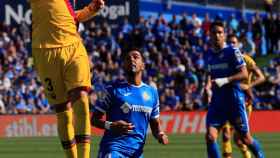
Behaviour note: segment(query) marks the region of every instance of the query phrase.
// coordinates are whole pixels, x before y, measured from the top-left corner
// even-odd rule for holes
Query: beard
[[[136,66],[133,66],[125,70],[125,73],[129,76],[135,76],[137,74],[137,70]]]

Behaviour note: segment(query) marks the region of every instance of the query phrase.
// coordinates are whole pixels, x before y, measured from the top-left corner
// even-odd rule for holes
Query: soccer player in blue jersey
[[[249,148],[256,158],[264,158],[263,152],[257,140],[252,137],[249,131],[248,119],[246,113],[244,93],[242,91],[240,87],[240,81],[246,79],[248,76],[246,65],[240,52],[238,48],[228,47],[225,43],[225,35],[223,23],[218,21],[216,21],[211,24],[210,32],[212,33],[210,35],[212,47],[208,55],[207,62],[209,73],[208,85],[205,87],[211,87],[212,91],[212,96],[207,115],[206,124],[207,133],[206,131],[207,152],[209,158],[221,158],[217,142],[218,133],[222,126],[228,121],[232,124],[235,130],[240,136],[242,140]]]
[[[168,136],[161,130],[159,118],[159,97],[156,89],[142,82],[142,75],[144,68],[144,62],[141,53],[137,49],[133,49],[125,55],[124,66],[127,81],[115,83],[106,88],[105,97],[102,99],[94,106],[92,120],[93,125],[99,128],[105,129],[104,135],[100,143],[98,158],[138,158],[143,157],[143,147],[144,147],[148,124],[150,124],[152,133],[159,143],[164,144],[168,144]],[[106,121],[102,121],[102,117],[106,112]]]

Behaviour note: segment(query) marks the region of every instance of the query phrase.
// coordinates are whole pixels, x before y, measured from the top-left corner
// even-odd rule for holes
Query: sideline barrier
[[[57,127],[55,115],[0,115],[0,137],[24,137],[47,136],[57,136]],[[201,133],[205,133],[205,128],[206,112],[161,112],[161,121],[162,127],[167,133],[172,134],[180,134]],[[268,132],[273,133],[280,132],[280,126],[278,125],[280,121],[280,111],[256,111],[252,113],[250,124],[252,132]],[[101,135],[103,131],[99,129],[92,128],[92,133],[95,135]]]

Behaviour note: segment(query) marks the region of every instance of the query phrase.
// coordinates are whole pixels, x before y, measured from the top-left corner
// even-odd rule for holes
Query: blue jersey
[[[94,107],[93,111],[98,111],[106,114],[106,121],[114,121],[123,120],[127,122],[132,123],[135,127],[132,132],[124,135],[118,135],[106,130],[100,144],[100,150],[122,151],[132,156],[137,152],[141,152],[143,148],[145,142],[147,130],[150,119],[154,119],[159,117],[159,101],[158,94],[156,89],[148,85],[143,83],[139,86],[130,85],[129,83],[120,82],[111,85],[107,87],[105,93],[105,97],[99,101],[97,103]]]
[[[225,85],[221,87],[218,87],[214,85],[212,87],[213,94],[211,100],[208,110],[206,121],[206,127],[212,126],[217,128],[221,127],[228,121],[234,126],[235,130],[239,131],[240,133],[245,134],[249,131],[249,127],[245,107],[245,101],[244,94],[241,89],[239,81],[235,81]],[[218,52],[210,52],[208,59],[208,65],[209,73],[212,79],[227,77],[235,74],[239,72],[241,67],[245,65],[245,63],[239,49],[231,47],[226,47]]]
[[[241,67],[246,65],[245,64],[242,55],[239,49],[229,46],[220,50],[220,52],[213,52],[213,50],[210,51],[207,58],[208,70],[212,80],[218,78],[228,77],[235,74],[239,72]],[[225,104],[227,103],[231,103],[235,104],[234,107],[237,104],[243,104],[243,93],[239,85],[241,81],[235,81],[220,87],[220,88],[216,86],[212,86],[213,95],[212,97],[211,106],[221,106],[227,108],[228,108]]]

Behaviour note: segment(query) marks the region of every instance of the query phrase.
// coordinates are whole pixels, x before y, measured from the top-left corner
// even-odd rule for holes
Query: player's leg
[[[74,136],[74,131],[72,123],[72,116],[71,105],[68,103],[67,98],[66,89],[64,85],[63,80],[60,64],[61,54],[62,47],[57,49],[33,49],[33,56],[36,69],[43,86],[44,86],[45,93],[47,97],[50,104],[53,105],[56,112],[57,121],[58,133],[60,139],[64,150],[68,158],[77,158],[77,150],[75,141]]]
[[[222,132],[222,147],[223,157],[226,158],[231,158],[232,156],[232,152],[231,137],[232,133],[230,124],[228,121],[223,127],[221,130]]]
[[[234,134],[234,141],[237,146],[240,150],[244,158],[251,158],[251,154],[247,146],[247,145],[244,144],[241,139],[240,135],[236,132]]]
[[[58,134],[61,141],[62,146],[65,152],[67,158],[77,158],[77,152],[76,141],[74,135],[74,130],[72,121],[73,119],[71,107],[71,104],[69,103],[62,103],[64,104],[60,104],[54,105],[54,106],[56,113],[57,120]]]
[[[249,131],[249,126],[246,112],[243,110],[244,111],[240,111],[235,118],[232,123],[234,124],[235,130],[238,135],[239,133],[239,136],[244,144],[246,144],[251,152],[253,153],[256,158],[264,158],[264,154],[259,142],[258,141],[258,140],[252,137]]]
[[[206,119],[206,133],[205,137],[207,146],[207,150],[208,158],[221,158],[220,150],[218,145],[217,140],[219,132],[219,127],[220,129],[222,125],[225,124],[226,120],[220,112],[221,112],[221,110],[213,108],[213,106],[209,106]]]
[[[210,126],[211,127],[207,127],[206,138],[207,148],[208,158],[221,158],[221,156],[219,148],[217,141],[218,135],[218,129],[214,127]]]
[[[91,134],[90,136],[91,130],[90,125],[90,121],[89,104],[87,91],[82,90],[84,89],[77,88],[71,91],[70,90],[69,95],[71,99],[72,105],[74,111],[75,117],[75,136],[77,145],[78,153],[78,157],[81,158],[89,158],[90,156],[90,144]]]
[[[81,42],[73,44],[65,53],[65,58],[68,63],[65,63],[64,76],[65,80],[64,82],[67,88],[68,92],[68,99],[71,101],[74,114],[74,118],[75,124],[74,128],[75,130],[75,136],[77,144],[78,156],[80,158],[90,158],[90,148],[91,130],[90,121],[89,104],[89,100],[87,91],[91,88],[90,77],[90,73],[89,60],[85,49]]]
[[[97,158],[130,158],[126,156],[121,153],[122,152],[116,151],[99,151]]]
[[[246,144],[250,151],[253,153],[256,158],[264,158],[264,154],[260,144],[258,140],[257,139],[252,137],[250,133],[249,132],[245,134],[240,134],[239,132],[242,141],[245,145]]]
[[[234,141],[237,146],[240,150],[244,158],[250,158],[252,157],[250,152],[249,149],[246,144],[243,143],[239,134],[238,133],[234,133]],[[248,120],[249,120],[251,115],[252,109],[252,105],[246,105]]]

